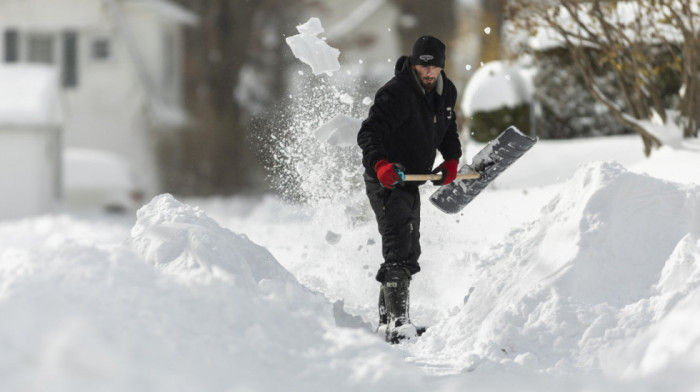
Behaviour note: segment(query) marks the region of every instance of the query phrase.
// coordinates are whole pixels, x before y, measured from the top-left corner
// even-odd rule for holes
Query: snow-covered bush
[[[494,110],[477,112],[471,117],[469,129],[471,138],[478,142],[487,142],[493,139],[510,126],[514,125],[524,133],[530,134],[530,104],[522,104],[514,107],[503,107]]]
[[[586,88],[579,73],[565,50],[559,49],[549,51],[538,56],[536,63],[537,72],[534,77],[534,93],[540,109],[540,114],[537,118],[537,133],[540,138],[557,139],[598,136],[618,134],[629,132],[623,125],[618,122],[605,106],[596,102]]]
[[[629,133],[633,131],[617,120],[610,109],[595,99],[587,89],[580,71],[573,62],[568,50],[563,48],[554,48],[539,53],[535,62],[537,71],[533,80],[535,98],[541,109],[537,125],[537,134],[541,137],[555,139],[612,135]],[[654,83],[664,107],[671,109],[678,109],[677,91],[680,87],[679,75],[670,68],[661,65],[672,61],[678,48],[665,48],[649,45],[647,50],[655,54],[653,64],[650,64],[650,72],[654,72]],[[614,70],[607,66],[598,66],[593,76],[600,90],[619,107],[628,110],[628,105],[615,79]],[[588,48],[588,55],[595,63],[602,64],[604,53]]]

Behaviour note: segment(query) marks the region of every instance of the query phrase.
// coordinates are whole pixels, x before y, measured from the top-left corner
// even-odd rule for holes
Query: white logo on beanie
[[[434,57],[434,56],[427,54],[425,55],[423,55],[419,56],[420,60],[427,62],[435,58]]]

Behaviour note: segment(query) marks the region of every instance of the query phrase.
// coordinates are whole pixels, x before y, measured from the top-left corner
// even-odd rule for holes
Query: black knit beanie
[[[442,68],[445,66],[445,45],[438,39],[432,36],[422,36],[415,41],[410,59],[412,65],[435,66]]]

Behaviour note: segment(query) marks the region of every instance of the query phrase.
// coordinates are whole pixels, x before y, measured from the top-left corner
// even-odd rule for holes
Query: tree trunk
[[[684,120],[683,129],[683,137],[697,137],[700,129],[700,33],[691,34],[693,32],[686,34],[686,40],[683,49],[683,73],[682,78],[684,91],[681,97],[681,114]]]
[[[504,16],[504,9],[506,0],[482,0],[482,14],[480,19],[481,47],[481,61],[485,63],[503,58],[503,53],[501,41],[501,33]]]
[[[261,72],[268,72],[272,75],[258,89],[273,91],[269,96],[276,97],[285,89],[282,62],[284,41],[281,37],[273,48],[263,43],[264,35],[270,27],[270,20],[274,20],[280,30],[287,27],[282,22],[294,14],[288,11],[297,5],[299,1],[285,0],[262,0],[250,1],[228,0],[174,0],[199,15],[199,23],[186,31],[185,40],[184,92],[185,104],[192,118],[191,123],[171,149],[179,149],[180,161],[176,168],[170,168],[169,188],[174,192],[193,195],[231,194],[246,190],[261,183],[262,170],[251,148],[249,124],[251,116],[234,95],[240,82],[241,72],[245,66],[251,66]]]

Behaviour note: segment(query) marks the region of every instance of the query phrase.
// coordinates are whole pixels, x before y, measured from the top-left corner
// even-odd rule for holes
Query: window
[[[71,31],[67,31],[63,33],[63,54],[61,72],[62,70],[62,82],[64,87],[76,87],[78,84],[78,33]]]
[[[20,31],[13,29],[4,30],[3,39],[4,46],[3,60],[8,63],[19,62],[34,63],[56,65],[60,70],[63,87],[76,87],[78,83],[78,71],[79,59],[78,55],[79,37],[77,32],[68,30],[61,33],[54,32]]]
[[[31,63],[52,64],[54,63],[54,37],[49,34],[30,34],[27,39],[27,61]]]
[[[9,29],[4,31],[4,62],[10,63],[19,61],[19,35],[17,30]]]
[[[92,42],[91,55],[94,60],[100,61],[104,61],[109,59],[111,55],[111,41],[107,38],[97,38]]]

